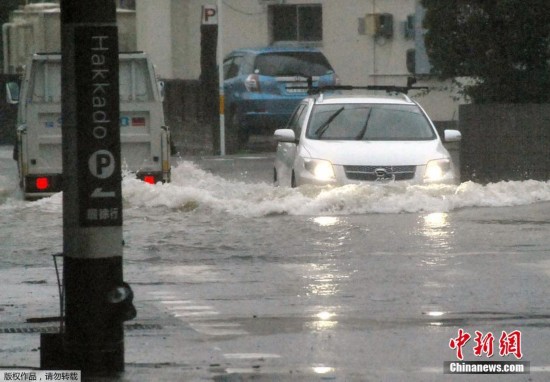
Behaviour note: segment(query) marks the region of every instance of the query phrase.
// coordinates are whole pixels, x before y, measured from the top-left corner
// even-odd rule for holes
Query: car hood
[[[306,140],[302,145],[305,154],[311,158],[328,160],[337,165],[372,165],[376,166],[407,165],[422,165],[433,159],[448,158],[449,154],[438,139],[427,141],[338,141]]]

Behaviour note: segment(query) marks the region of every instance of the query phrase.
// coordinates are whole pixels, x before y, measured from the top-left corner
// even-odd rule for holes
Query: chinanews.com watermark
[[[449,339],[449,348],[455,351],[457,361],[448,361],[444,362],[444,374],[530,374],[530,362],[522,360],[523,354],[521,339],[521,331],[517,330],[507,332],[502,330],[498,338],[491,332],[483,333],[476,330],[473,336],[461,328],[458,331],[457,336]],[[464,361],[464,354],[469,354],[470,349],[475,358],[479,356],[480,360],[472,361]],[[501,360],[490,360],[495,356],[501,357]]]
[[[530,374],[530,367],[529,362],[523,361],[448,361],[444,363],[444,373],[447,374]]]

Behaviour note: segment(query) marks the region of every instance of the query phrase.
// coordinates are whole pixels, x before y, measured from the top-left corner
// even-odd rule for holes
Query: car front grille
[[[415,175],[416,166],[344,166],[344,170],[347,178],[351,180],[370,181],[376,181],[393,180],[400,181],[413,179]]]

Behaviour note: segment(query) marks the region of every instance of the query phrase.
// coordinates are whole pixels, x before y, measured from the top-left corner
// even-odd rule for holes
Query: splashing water
[[[294,189],[274,187],[264,183],[253,184],[236,181],[230,181],[202,170],[190,162],[183,162],[173,170],[173,183],[152,186],[128,177],[123,181],[123,193],[125,202],[131,207],[162,207],[186,210],[193,209],[214,211],[248,217],[257,217],[283,214],[294,215],[322,215],[327,214],[344,215],[374,213],[384,213],[445,212],[468,207],[497,207],[526,205],[550,200],[550,182],[531,181],[501,182],[483,186],[472,182],[466,182],[458,186],[446,185],[419,185],[393,184],[379,185],[365,184],[336,187],[305,186]]]
[[[249,183],[226,179],[202,170],[191,161],[182,161],[172,169],[172,183],[151,185],[126,175],[122,183],[124,206],[129,209],[165,209],[184,212],[195,211],[211,212],[246,217],[259,217],[277,215],[347,215],[377,213],[447,212],[468,207],[496,207],[517,206],[550,201],[550,181],[505,181],[483,185],[467,181],[457,186],[451,185],[363,184],[338,187],[305,186],[293,189],[273,186],[266,183]],[[39,208],[44,211],[54,212],[61,209],[61,194],[33,202],[23,202],[16,186],[18,182],[12,176],[0,175],[0,209]]]

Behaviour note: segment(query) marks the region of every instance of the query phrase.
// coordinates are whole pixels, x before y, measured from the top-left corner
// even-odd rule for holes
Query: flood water
[[[150,186],[129,176],[123,179],[125,279],[135,288],[137,309],[147,318],[172,319],[184,328],[179,334],[182,344],[155,354],[144,354],[133,347],[142,337],[129,335],[126,360],[129,365],[151,363],[196,366],[193,373],[216,381],[228,374],[242,378],[226,380],[327,380],[350,381],[379,380],[443,380],[442,362],[456,360],[456,352],[449,348],[449,338],[456,337],[458,329],[487,332],[522,330],[525,359],[531,363],[530,381],[550,379],[547,355],[550,350],[550,181],[503,182],[485,185],[468,182],[455,186],[353,185],[337,188],[322,187],[274,188],[269,181],[272,167],[251,171],[227,172],[207,170],[191,160],[175,159],[171,184]],[[52,254],[62,252],[62,195],[33,202],[23,201],[17,187],[17,173],[9,147],[0,149],[0,276],[24,267],[30,273],[52,267]],[[4,320],[17,321],[16,309],[4,306]],[[53,277],[32,276],[45,282],[55,292]]]

